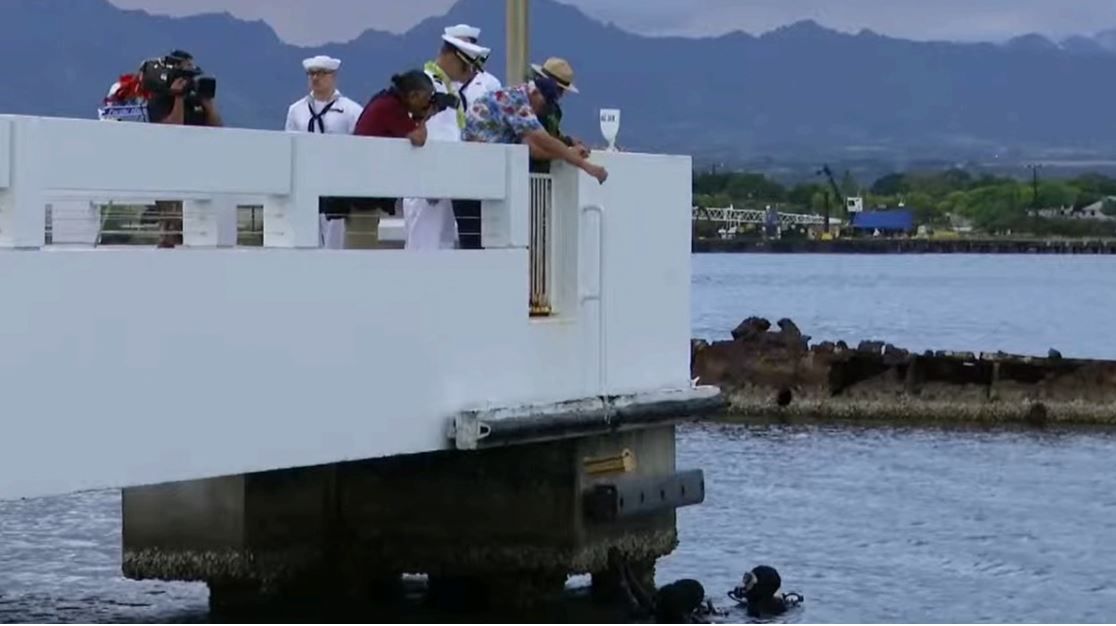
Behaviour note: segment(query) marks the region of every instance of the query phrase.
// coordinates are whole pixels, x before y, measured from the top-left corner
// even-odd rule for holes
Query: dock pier
[[[123,490],[123,571],[128,578],[206,582],[215,609],[257,606],[273,599],[324,596],[368,597],[370,588],[392,588],[403,574],[426,574],[435,596],[473,587],[511,587],[524,602],[557,590],[570,574],[594,574],[601,589],[608,588],[607,553],[616,548],[645,575],[676,546],[675,509],[704,501],[701,468],[675,468],[674,426],[723,407],[719,389],[694,385],[689,375],[690,287],[689,213],[692,164],[688,157],[605,152],[594,157],[612,174],[605,185],[560,164],[544,179],[529,173],[526,146],[434,143],[418,150],[401,140],[0,115],[0,386],[7,435],[0,440],[0,507],[5,500],[110,488]],[[387,198],[442,197],[481,200],[484,250],[329,250],[319,247],[318,198],[324,196]],[[109,202],[143,204],[166,199],[183,201],[183,246],[100,245],[101,207]],[[236,215],[239,206],[262,207],[262,246],[239,247]],[[126,387],[128,402],[102,403],[103,394]],[[469,163],[468,169],[447,170],[446,163]],[[619,226],[638,219],[639,232]]]
[[[348,594],[356,599],[409,573],[428,574],[432,590],[470,580],[469,594],[490,593],[494,602],[536,602],[561,592],[569,574],[608,575],[607,550],[615,548],[652,571],[655,560],[673,551],[677,544],[674,507],[703,500],[703,483],[655,479],[674,474],[674,428],[669,426],[617,434],[506,447],[480,452],[441,452],[128,489],[123,491],[124,573],[128,578],[207,582],[215,612],[267,604],[292,596],[315,599]],[[642,482],[645,496],[660,503],[646,514],[610,516],[594,487],[615,484],[616,472],[589,474],[586,459],[617,457],[616,450],[628,451],[638,464],[630,473],[617,468],[627,482]]]

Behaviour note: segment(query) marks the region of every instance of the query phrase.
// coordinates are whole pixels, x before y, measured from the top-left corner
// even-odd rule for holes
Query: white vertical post
[[[235,247],[237,243],[237,208],[235,202],[225,196],[215,198],[188,200],[183,203],[183,244],[188,247]]]
[[[580,231],[583,218],[580,212],[579,197],[580,170],[564,163],[553,163],[551,170],[553,200],[552,211],[553,234],[552,283],[552,304],[555,314],[562,317],[572,317],[578,315],[579,263],[579,253],[582,237]]]
[[[50,224],[52,237],[51,245],[74,245],[91,246],[97,244],[97,238],[100,228],[100,214],[97,205],[91,201],[81,200],[55,200],[49,204],[50,208]]]
[[[302,193],[293,193],[287,196],[270,196],[265,199],[263,210],[264,246],[282,248],[320,248],[320,228],[318,208],[318,196]]]
[[[291,165],[291,184],[289,193],[285,195],[274,195],[266,197],[263,204],[263,247],[292,248],[319,248],[321,243],[320,221],[318,208],[320,195],[313,185],[314,181],[306,179],[306,174],[299,166],[306,150],[307,141],[313,141],[317,139],[309,134],[292,136]]]
[[[37,138],[39,122],[36,118],[10,118],[0,120],[0,175],[0,248],[39,248],[45,244],[46,217],[45,174],[41,145]]]
[[[508,146],[507,153],[505,196],[502,200],[482,202],[482,244],[485,249],[506,248],[527,248],[529,244],[530,218],[530,201],[531,193],[528,154],[525,146]]]

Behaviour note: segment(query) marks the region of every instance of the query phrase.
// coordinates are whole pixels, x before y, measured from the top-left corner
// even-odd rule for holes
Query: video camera
[[[169,93],[174,82],[181,78],[187,79],[188,83],[184,92],[184,96],[195,99],[208,100],[215,98],[216,92],[216,78],[205,76],[200,67],[187,67],[185,59],[169,55],[164,57],[149,59],[143,63],[140,73],[144,89],[154,94],[164,95]]]
[[[446,93],[434,92],[431,97],[430,104],[431,108],[434,113],[440,113],[448,109],[454,109],[458,108],[460,101],[459,97],[455,95]]]

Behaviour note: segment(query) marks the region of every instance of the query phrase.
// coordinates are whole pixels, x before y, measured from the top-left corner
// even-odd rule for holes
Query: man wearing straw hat
[[[574,70],[566,60],[559,58],[550,58],[542,65],[534,66],[536,74],[533,80],[519,86],[506,88],[486,94],[470,105],[463,137],[468,141],[492,143],[523,144],[529,146],[532,158],[544,160],[563,160],[581,169],[603,184],[609,176],[606,169],[589,161],[587,155],[549,134],[537,117],[569,93],[578,93],[574,80]]]
[[[567,145],[578,150],[583,157],[589,157],[590,151],[581,141],[562,133],[561,126],[563,112],[559,102],[555,101],[548,104],[545,110],[541,111],[538,116],[546,131]],[[545,160],[531,159],[531,171],[539,173],[550,173],[550,162]],[[534,63],[528,80],[547,76],[548,72],[556,69],[547,70],[545,62],[542,66]],[[556,61],[556,59],[549,59],[548,62]]]

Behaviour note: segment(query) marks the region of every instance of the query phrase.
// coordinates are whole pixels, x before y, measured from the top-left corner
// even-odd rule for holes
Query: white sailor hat
[[[305,71],[318,70],[322,70],[330,72],[334,72],[338,70],[341,64],[340,60],[328,56],[321,55],[305,59],[302,62]]]
[[[442,39],[461,53],[467,60],[476,64],[483,63],[491,53],[490,49],[470,42],[460,38],[448,35],[443,35]]]
[[[475,41],[479,39],[481,31],[480,29],[466,24],[459,24],[447,27],[444,31],[444,35],[456,38]]]

